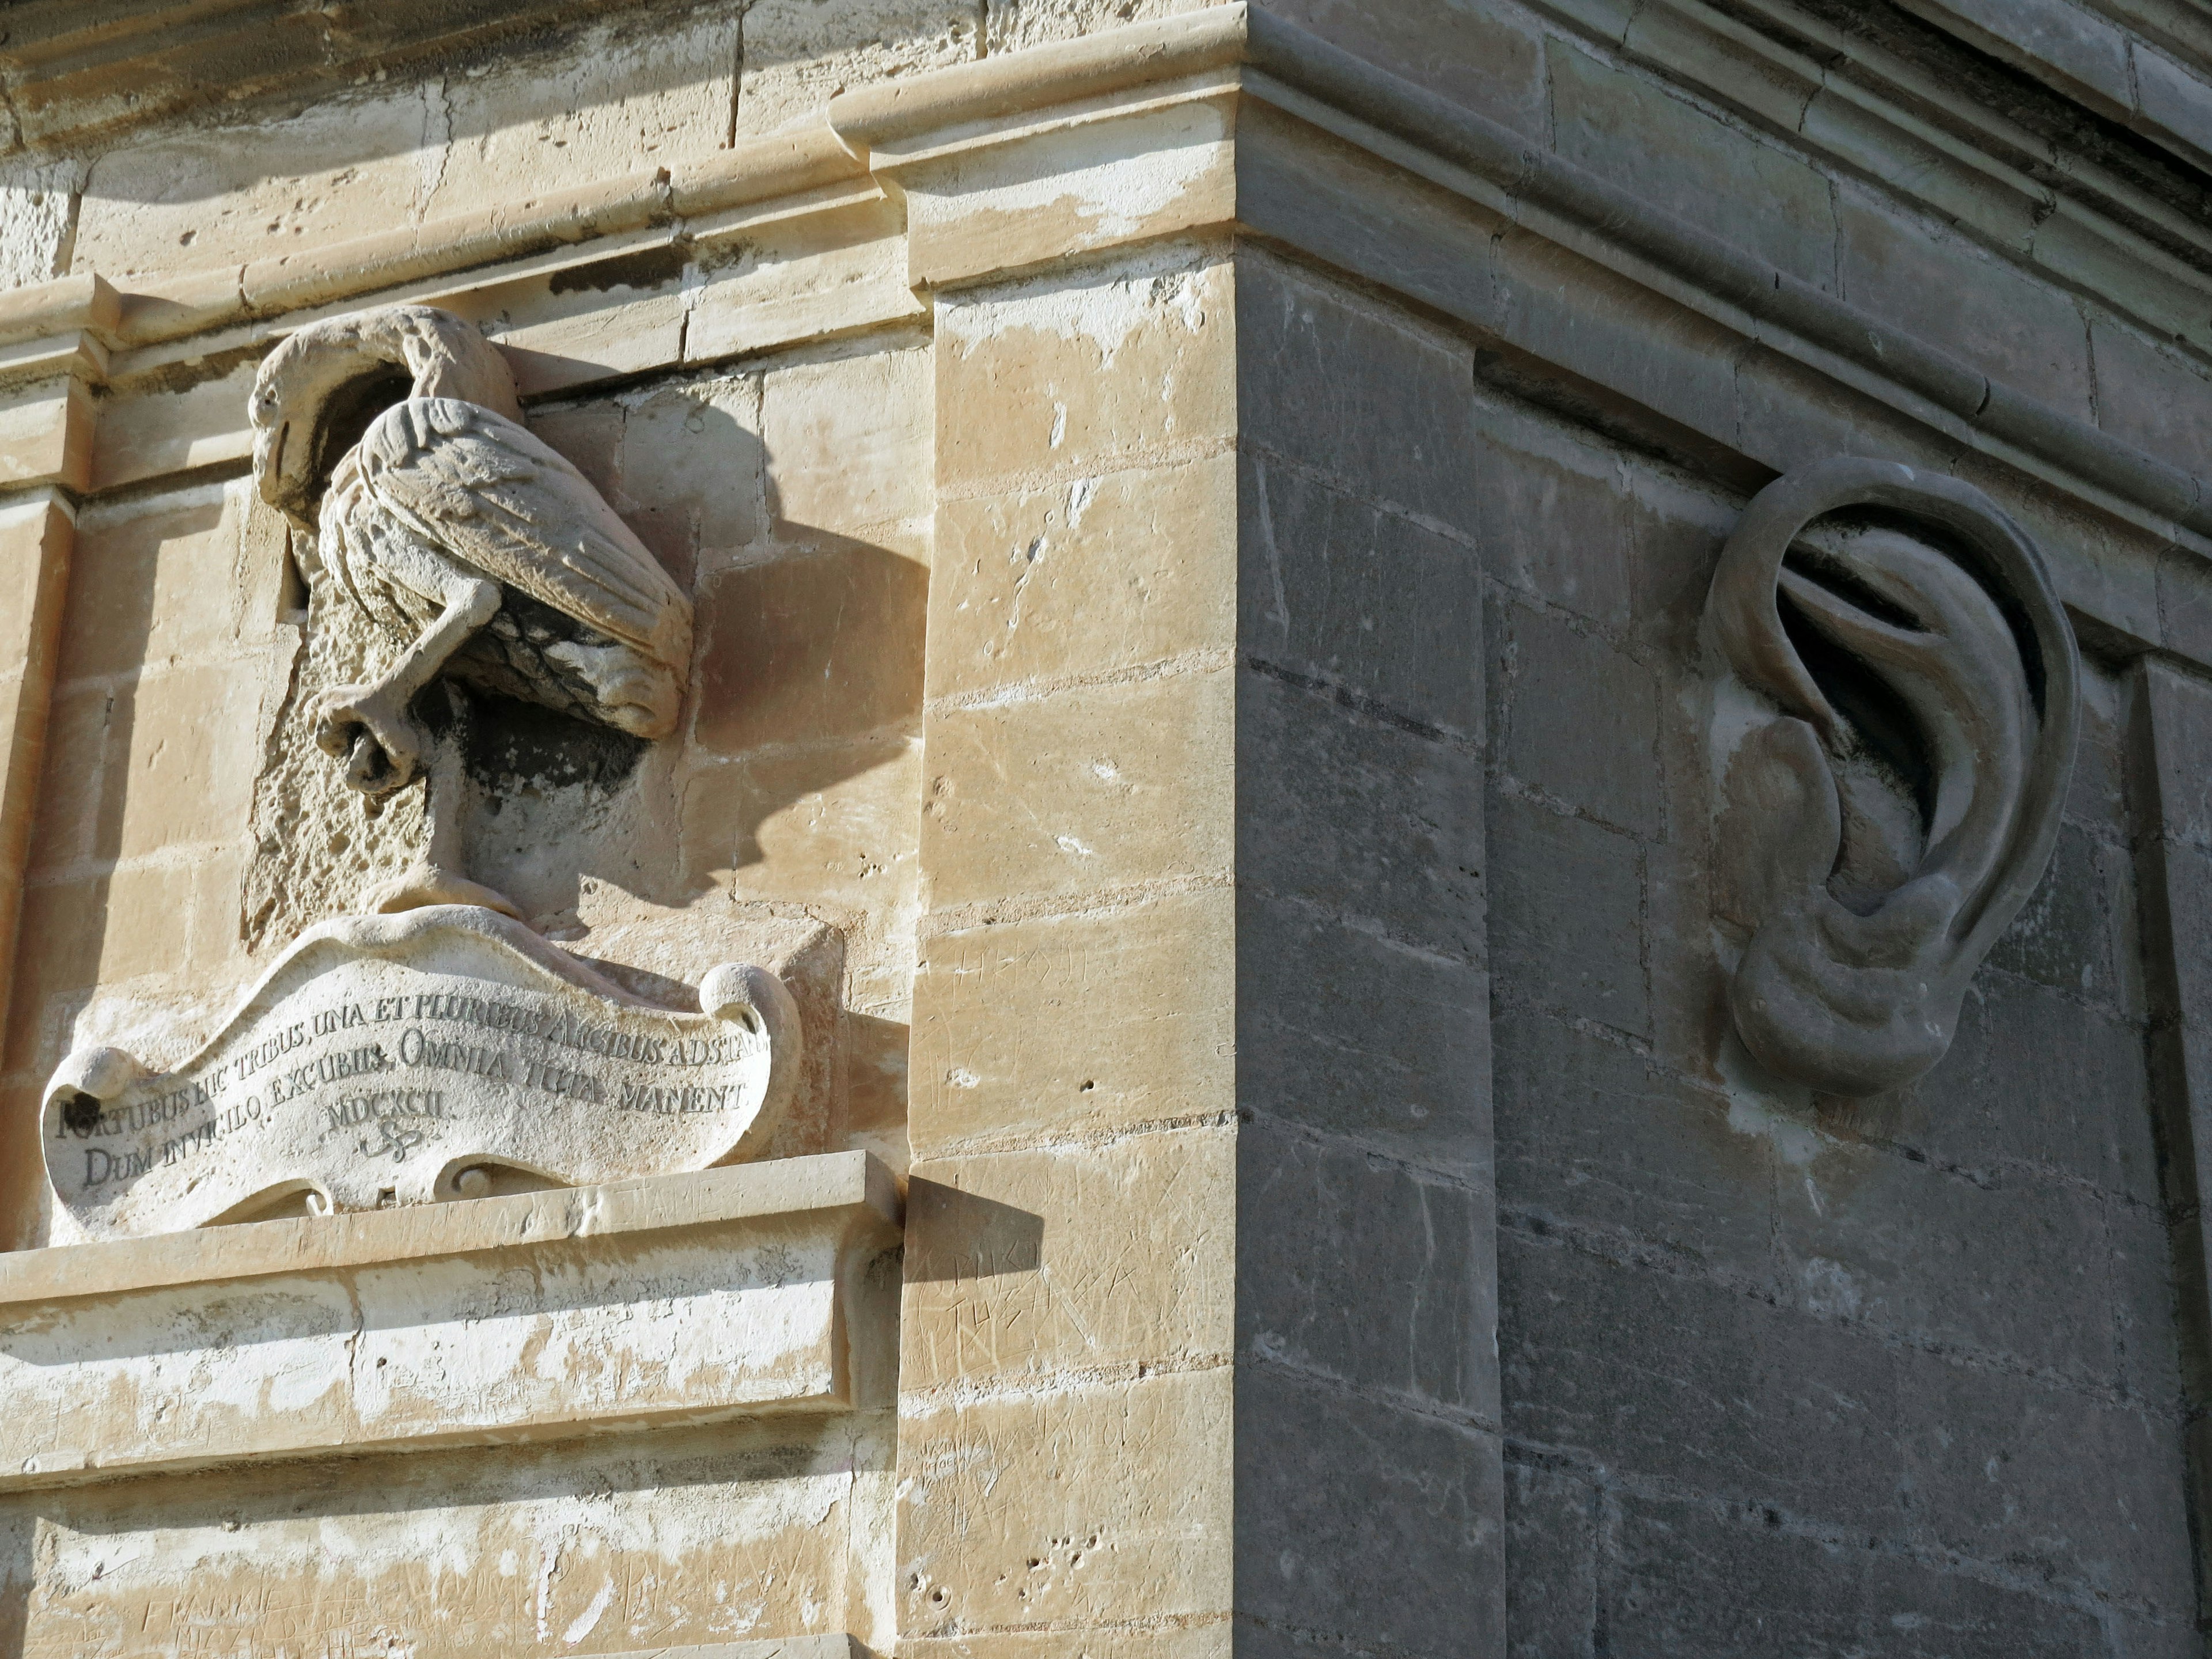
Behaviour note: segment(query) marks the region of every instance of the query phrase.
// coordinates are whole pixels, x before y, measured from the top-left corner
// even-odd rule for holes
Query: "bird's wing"
[[[514,422],[479,405],[448,398],[412,398],[389,408],[371,424],[358,449],[363,481],[378,499],[408,520],[434,544],[490,577],[678,669],[689,665],[690,601],[580,471]]]

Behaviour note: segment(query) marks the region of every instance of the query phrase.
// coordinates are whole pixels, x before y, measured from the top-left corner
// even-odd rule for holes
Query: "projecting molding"
[[[1208,108],[1221,113],[1215,153],[1182,180],[1182,201],[1122,219],[1099,208],[1085,248],[1212,231],[1256,234],[1388,286],[1495,339],[1508,351],[1641,404],[1765,477],[1808,457],[1758,454],[1733,391],[1708,409],[1665,359],[1668,326],[1639,325],[1647,349],[1596,353],[1541,319],[1563,270],[1585,283],[1625,283],[1656,313],[1706,334],[1691,355],[1723,380],[1771,359],[1866,398],[1923,436],[1918,459],[1983,457],[2202,560],[2212,560],[2212,501],[2200,480],[1595,176],[1500,125],[1240,3],[1205,9],[838,94],[816,124],[745,143],[714,158],[264,261],[147,283],[76,328],[113,356],[97,375],[113,386],[89,488],[106,489],[241,453],[244,439],[178,402],[134,422],[133,404],[190,397],[196,381],[278,335],[367,299],[430,299],[467,317],[479,302],[501,319],[526,399],[611,374],[693,364],[926,313],[928,292],[1017,271],[1030,244],[1004,226],[1008,213],[1066,214],[1028,187],[999,195],[927,169],[932,157],[989,151],[1039,168],[1054,165],[1049,132],[1087,126],[1135,148],[1194,143],[1167,112]],[[1427,247],[1381,260],[1351,222],[1374,195],[1364,185],[1331,195],[1328,174],[1350,169],[1426,205],[1400,229]],[[791,281],[780,286],[774,250],[735,273],[706,251],[809,216],[847,240],[791,256]],[[2159,644],[2154,602],[2101,593],[2104,574],[2061,570],[2061,593],[2117,630]],[[14,295],[0,308],[0,343],[85,313],[85,279]],[[568,291],[597,264],[610,271],[585,347],[565,312],[533,325],[525,298],[559,271]],[[933,251],[963,246],[951,227],[966,210],[993,217],[969,269]],[[1313,189],[1270,199],[1273,173],[1312,178]],[[915,234],[927,211],[947,224],[925,247]],[[208,410],[229,402],[228,388],[210,386]],[[658,257],[665,276],[631,275]]]
[[[0,1422],[0,1489],[73,1484],[235,1462],[532,1438],[849,1405],[848,1331],[884,1323],[866,1264],[896,1243],[900,1207],[894,1178],[872,1156],[854,1152],[604,1186],[27,1251],[0,1256],[0,1389],[11,1407]]]

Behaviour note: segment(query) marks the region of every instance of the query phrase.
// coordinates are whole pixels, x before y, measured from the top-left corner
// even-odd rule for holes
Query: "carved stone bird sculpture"
[[[513,374],[500,351],[465,320],[428,307],[393,306],[316,323],[290,336],[262,364],[251,398],[255,473],[261,495],[304,532],[313,552],[301,561],[310,582],[334,584],[344,603],[401,647],[391,668],[374,680],[324,691],[307,711],[320,747],[345,762],[348,784],[378,801],[425,773],[429,848],[414,871],[366,896],[366,908],[392,911],[439,902],[478,903],[514,913],[507,900],[463,874],[455,822],[461,763],[453,721],[436,738],[417,714],[416,700],[437,678],[536,703],[649,739],[674,730],[690,659],[690,600],[578,470],[523,428]]]

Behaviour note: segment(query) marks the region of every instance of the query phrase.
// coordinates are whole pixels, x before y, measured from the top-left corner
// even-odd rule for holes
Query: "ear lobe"
[[[1747,1046],[1769,1069],[1828,1092],[1860,1096],[1900,1085],[1930,1068],[1949,1047],[1964,992],[1984,957],[2042,878],[2057,831],[2078,721],[2078,657],[2072,631],[2033,546],[1978,489],[1893,464],[1844,458],[1789,474],[1755,497],[1724,550],[1708,599],[1704,630],[1723,673],[1752,693],[1766,714],[1716,746],[1721,885],[1751,936],[1730,984],[1731,1014]],[[1816,519],[1851,512],[1858,527],[1801,543]]]

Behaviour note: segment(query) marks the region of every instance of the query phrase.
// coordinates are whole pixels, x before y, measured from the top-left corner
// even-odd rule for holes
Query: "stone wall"
[[[1,928],[16,927],[0,1097],[0,1361],[106,1426],[33,1425],[0,1480],[0,1652],[1111,1656],[2178,1655],[2202,1649],[2212,1329],[2199,1171],[2212,511],[2197,474],[2212,406],[2212,37],[2162,0],[1456,0],[1449,6],[880,0],[139,9],[101,22],[33,0],[0,40],[11,136],[0,177]],[[50,1081],[87,1044],[180,1066],[293,942],[422,855],[429,830],[415,791],[371,814],[309,735],[315,698],[396,659],[260,494],[246,399],[276,345],[326,318],[402,301],[436,306],[499,348],[532,434],[574,465],[690,601],[696,635],[677,731],[648,742],[492,699],[468,742],[467,867],[556,949],[672,1010],[720,961],[762,963],[791,989],[805,1032],[789,1108],[738,1166],[331,1216],[294,1193],[235,1227],[85,1244],[46,1170]],[[2033,543],[2035,592],[1907,512],[1811,524],[1790,545],[1914,649],[1932,630],[1844,544],[1870,524],[1976,586],[2023,720],[2080,722],[2051,841],[1924,1075],[1869,1094],[1755,1058],[1734,997],[1767,892],[1737,867],[1740,726],[1790,708],[1729,659],[1711,597],[1724,552],[1774,486],[1846,456],[1898,464]],[[1856,842],[1813,884],[1865,921],[1963,820],[1950,788],[2014,787],[2033,757],[1942,746],[1990,711],[1948,681],[1936,725],[1828,656],[1787,599],[1775,630],[1851,727],[1813,757]],[[759,1279],[700,1289],[672,1245],[609,1242],[607,1215],[643,1231],[730,1228]],[[667,1328],[808,1380],[721,1393],[665,1372]],[[434,1380],[409,1411],[372,1412],[377,1341]],[[817,1286],[802,1334],[701,1298]],[[2079,672],[2023,642],[2046,613],[2079,647]],[[629,1277],[562,1304],[600,1251]]]

